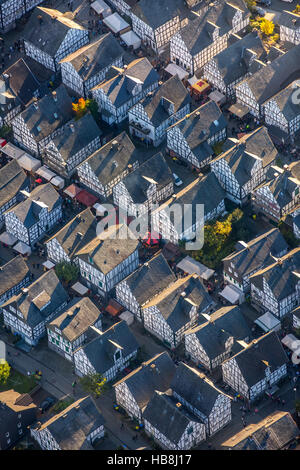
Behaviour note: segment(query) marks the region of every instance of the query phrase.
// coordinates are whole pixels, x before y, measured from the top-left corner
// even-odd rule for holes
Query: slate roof
[[[284,54],[280,56],[272,62],[261,69],[235,86],[238,87],[246,83],[249,87],[257,102],[257,103],[262,104],[287,86],[293,81],[300,78],[300,45],[294,47]]]
[[[109,66],[124,55],[124,50],[111,32],[104,34],[98,39],[86,45],[64,58],[60,63],[64,63],[67,62],[72,64],[81,79],[85,81],[97,74]]]
[[[257,188],[266,187],[269,189],[280,208],[283,208],[290,203],[294,199],[293,195],[295,190],[300,185],[300,181],[299,174],[297,177],[296,171],[296,167],[292,173],[290,166],[289,169],[282,169],[275,166],[271,166],[270,170],[268,171],[266,176],[267,182],[262,184]]]
[[[22,313],[24,321],[29,327],[33,328],[45,320],[59,308],[62,304],[68,300],[68,295],[59,280],[54,271],[50,270],[42,275],[19,294],[12,297],[1,306],[6,306],[11,305],[18,309]]]
[[[143,414],[143,419],[146,420],[163,435],[174,444],[178,444],[183,434],[186,430],[190,422],[191,421],[199,423],[200,421],[181,406],[180,411],[178,408],[174,399],[167,395],[157,391],[156,390],[152,398],[149,402]]]
[[[152,66],[148,59],[144,57],[145,58],[140,58],[133,61],[124,69],[114,69],[119,73],[112,78],[94,87],[92,91],[99,89],[101,89],[109,99],[114,106],[118,108],[120,107],[132,99],[133,95],[132,91],[137,84],[141,84],[141,93],[159,80],[159,76],[155,69]]]
[[[20,422],[20,418],[18,418],[18,414],[21,413],[21,421],[23,422],[23,426],[30,425],[35,419],[37,408],[36,404],[32,400],[31,396],[28,394],[21,394],[12,389],[0,392],[0,450],[4,450],[8,447],[14,444],[14,442],[18,440],[17,427],[17,423]],[[10,432],[11,443],[7,445],[7,438],[4,437],[6,432]],[[1,447],[3,443],[4,448]]]
[[[169,128],[170,129],[177,127],[193,153],[198,160],[201,161],[213,154],[213,151],[207,142],[207,140],[227,127],[227,122],[222,112],[217,104],[213,101],[209,101],[195,110],[190,114],[189,114]]]
[[[175,276],[169,265],[163,255],[159,254],[144,264],[137,270],[131,274],[122,282],[126,282],[132,294],[140,305],[142,305],[160,292],[169,285],[176,280]]]
[[[30,274],[29,268],[23,257],[20,254],[0,267],[0,297],[4,294],[15,286],[16,286]]]
[[[300,248],[295,248],[277,260],[274,256],[274,262],[268,266],[258,271],[249,278],[251,283],[252,284],[261,290],[263,290],[263,280],[265,280],[277,301],[280,301],[295,292],[296,286],[299,282],[300,276]]]
[[[121,224],[120,225],[114,226],[98,235],[95,234],[94,239],[89,242],[74,253],[77,257],[94,266],[98,269],[105,275],[112,271],[117,266],[125,260],[139,248],[139,240],[126,236],[123,237],[122,232],[128,228]],[[116,234],[113,239],[109,237],[110,230]]]
[[[173,183],[173,177],[172,172],[167,163],[164,156],[159,152],[137,168],[136,170],[128,174],[122,181],[130,195],[134,204],[144,204],[148,199],[147,191],[155,181],[155,184],[156,191],[160,191],[165,187],[171,183]]]
[[[86,163],[88,163],[101,183],[105,186],[107,184],[125,171],[128,167],[128,165],[132,165],[137,161],[142,159],[141,153],[137,151],[131,140],[125,131],[122,132],[111,141],[104,145],[90,156],[82,163],[78,167]]]
[[[271,373],[272,373],[279,368],[288,362],[288,358],[276,333],[273,331],[263,336],[256,340],[253,340],[248,346],[226,361],[224,362],[235,360],[246,383],[249,388],[265,378],[265,371],[269,366]]]
[[[174,113],[176,113],[192,101],[190,95],[180,79],[175,75],[165,82],[150,96],[145,98],[141,103],[145,112],[153,125],[156,127],[160,126],[163,122],[169,119],[170,115],[168,111],[162,102],[162,98],[165,98],[171,102],[174,106]]]
[[[140,0],[137,4],[133,6],[131,12],[140,19],[147,24],[153,29],[158,28],[163,25],[177,16],[181,19],[185,18],[188,14],[188,9],[181,0],[155,0],[151,2],[147,0]]]
[[[3,167],[0,170],[0,208],[12,199],[22,190],[30,186],[30,181],[25,172],[20,166],[17,161],[13,159]]]
[[[201,413],[208,417],[212,411],[217,399],[222,392],[215,387],[213,383],[204,374],[182,362],[180,362],[177,368],[173,379],[170,388],[185,400]]]
[[[299,97],[300,95],[300,85],[297,81],[292,83],[264,103],[264,106],[268,105],[271,102],[275,101],[279,109],[287,121],[291,121],[300,115],[300,109],[299,104],[296,104],[293,99],[294,94],[298,92]]]
[[[278,22],[279,25],[288,27],[289,29],[298,30],[299,30],[300,26],[300,15],[289,11],[283,11],[280,16]]]
[[[78,120],[71,120],[69,126],[65,126],[63,132],[51,139],[50,143],[53,142],[65,162],[66,162],[74,155],[94,141],[97,137],[101,137],[102,133],[91,114],[88,113]]]
[[[240,349],[237,340],[244,340],[252,334],[238,306],[230,306],[226,307],[223,307],[214,312],[210,317],[210,320],[185,332],[188,334],[195,334],[198,341],[210,359],[213,359],[221,354],[225,353],[225,344],[229,338],[233,338],[234,342],[232,347],[235,351]]]
[[[212,60],[216,62],[219,71],[225,84],[228,85],[245,76],[249,71],[253,56],[257,59],[263,60],[266,56],[266,52],[262,41],[256,31],[253,31],[234,43],[224,50],[215,55]]]
[[[155,391],[164,392],[168,390],[175,373],[176,368],[168,353],[165,351],[155,356],[143,364],[113,386],[116,387],[122,383],[125,383],[141,410],[143,410],[153,396]]]
[[[39,49],[53,57],[54,57],[69,31],[73,29],[80,30],[84,30],[86,29],[73,20],[73,14],[69,12],[63,13],[57,10],[41,7],[36,7],[32,13],[23,31],[23,36],[24,40],[29,42]],[[42,19],[40,22],[40,16]]]
[[[287,250],[288,246],[280,231],[276,227],[246,243],[246,246],[239,249],[222,260],[226,269],[229,266],[233,263],[234,267],[233,269],[242,277],[247,275],[265,266],[274,262],[274,260],[270,255],[275,256],[282,252]]]
[[[293,440],[299,437],[299,430],[290,413],[283,411],[276,411],[257,423],[249,425],[241,431],[222,443],[222,447],[234,450],[281,450]]]
[[[93,450],[92,446],[86,438],[94,431],[105,423],[105,420],[91,397],[87,396],[76,401],[64,410],[43,423],[41,427],[35,429],[39,431],[46,429],[50,432],[62,450]]]
[[[47,183],[36,187],[33,189],[28,198],[21,202],[17,205],[7,211],[7,213],[11,212],[15,214],[22,223],[28,228],[36,224],[39,220],[39,214],[42,209],[46,206],[49,213],[61,205],[62,199],[58,192],[54,188],[51,183]]]
[[[103,374],[114,366],[114,354],[117,350],[117,346],[121,346],[123,359],[125,358],[139,348],[139,344],[137,342],[135,337],[124,320],[112,326],[104,332],[100,334],[90,342],[81,348],[84,352],[89,361],[98,373]]]
[[[99,320],[101,313],[94,303],[87,296],[82,298],[74,298],[66,307],[60,315],[50,322],[48,326],[54,328],[54,327],[59,328],[64,337],[71,342],[75,341],[79,336],[86,332],[89,327]]]
[[[89,208],[87,208],[71,220],[60,230],[45,242],[46,246],[49,241],[56,239],[59,243],[69,258],[72,258],[75,254],[78,251],[95,238],[97,221]]]
[[[64,125],[73,118],[72,105],[72,101],[68,94],[64,85],[61,85],[55,90],[56,94],[56,99],[55,101],[53,93],[45,96],[25,109],[20,115],[24,121],[28,131],[32,134],[34,139],[38,142],[44,139]]]
[[[177,280],[147,302],[142,308],[145,309],[153,306],[157,307],[170,328],[175,332],[177,331],[190,321],[189,313],[192,307],[196,307],[197,312],[205,311],[212,302],[212,300],[201,281],[197,276],[192,274],[184,278],[181,278]]]

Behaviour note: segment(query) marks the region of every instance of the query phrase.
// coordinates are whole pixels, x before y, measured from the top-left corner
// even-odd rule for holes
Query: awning
[[[16,159],[17,159],[22,155],[26,152],[25,151],[17,147],[11,143],[9,142],[3,147],[1,149],[2,152],[11,158]]]
[[[231,285],[227,285],[220,294],[221,296],[232,304],[238,304],[240,300],[240,299],[243,295],[243,293],[233,286]]]
[[[177,267],[186,273],[191,274],[196,274],[203,279],[207,280],[213,275],[215,271],[207,267],[201,263],[195,260],[189,256],[186,256],[185,258],[180,261],[177,265]]]
[[[209,83],[204,80],[199,80],[191,86],[192,90],[199,94],[199,95],[205,92],[208,92],[211,87],[210,87]]]
[[[77,282],[70,288],[81,295],[85,295],[88,291],[89,289],[85,286],[79,282]]]
[[[121,311],[123,307],[116,301],[113,299],[111,299],[105,309],[105,311],[109,313],[109,314],[113,316],[117,316]]]
[[[237,116],[240,118],[242,118],[248,114],[249,112],[249,108],[239,103],[235,103],[228,108],[228,111]]]
[[[298,344],[299,340],[292,334],[287,334],[281,341],[284,345],[292,351],[294,351],[299,348]]]
[[[266,312],[266,313],[256,319],[254,323],[256,324],[266,332],[272,331],[273,330],[277,330],[281,328],[281,324],[280,320],[276,319],[270,312]]]
[[[63,192],[65,194],[72,199],[74,199],[79,192],[83,190],[74,184],[72,184],[66,188]]]
[[[102,0],[95,0],[90,6],[96,13],[100,15],[102,14],[103,17],[105,17],[111,14],[112,12],[111,8]]]
[[[8,246],[12,246],[13,245],[17,242],[17,238],[13,235],[5,231],[0,236],[0,241]]]
[[[173,63],[169,63],[165,69],[166,72],[173,76],[177,74],[180,80],[182,80],[187,77],[188,77],[189,73],[185,70],[179,66]]]
[[[81,190],[75,197],[78,202],[88,207],[91,207],[97,202],[98,198],[99,197],[97,197],[85,190]]]
[[[0,147],[4,147],[7,143],[7,141],[5,139],[1,138],[0,139]]]
[[[103,19],[103,23],[112,31],[116,34],[126,29],[126,28],[130,28],[130,25],[117,13],[113,13],[115,14],[110,15]]]
[[[56,187],[56,188],[61,189],[63,188],[65,184],[64,179],[59,176],[57,176],[53,177],[50,181],[50,183]]]
[[[99,216],[104,216],[104,215],[107,210],[105,207],[98,203],[97,203],[93,205],[93,207],[96,211],[96,215]]]
[[[45,261],[43,264],[42,262],[42,266],[43,266],[47,269],[49,270],[53,268],[54,266],[55,268],[55,264],[52,261],[49,260]]]
[[[31,253],[31,249],[28,245],[21,241],[19,241],[13,248],[14,250],[23,255],[30,255]]]
[[[17,160],[19,165],[24,169],[30,172],[36,172],[36,171],[41,165],[41,161],[33,157],[28,154],[24,154]]]
[[[226,96],[218,91],[219,90],[215,90],[208,95],[209,99],[217,103],[218,104],[223,104],[226,100]]]
[[[56,177],[56,174],[48,168],[46,166],[42,166],[36,171],[36,175],[37,174],[43,178],[47,181],[49,181],[53,178]]]
[[[132,45],[133,49],[138,49],[141,45],[141,39],[132,31],[128,31],[120,36],[121,38],[125,43],[128,47]]]

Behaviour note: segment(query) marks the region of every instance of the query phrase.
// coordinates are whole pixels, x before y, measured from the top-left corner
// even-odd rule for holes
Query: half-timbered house
[[[40,84],[31,69],[27,63],[26,59],[21,58],[3,72],[0,77],[0,93],[1,97],[0,112],[0,127],[4,124],[9,125],[14,117],[19,114],[22,110],[32,102],[34,98],[38,98],[41,92],[40,88]]]
[[[188,450],[194,447],[206,438],[205,425],[193,414],[173,397],[156,390],[153,396],[143,413],[143,418],[145,431],[149,436],[155,440],[162,449],[173,450]]]
[[[47,325],[48,346],[69,361],[73,362],[74,351],[87,341],[88,335],[87,333],[90,326],[94,326],[101,331],[102,327],[102,314],[93,302],[87,297],[80,298],[76,298],[71,301],[60,314]]]
[[[150,299],[154,297],[176,280],[176,277],[163,255],[160,253],[142,265],[125,279],[116,285],[116,300],[135,316],[140,321],[142,321],[142,306],[147,303]]]
[[[188,276],[177,280],[159,293],[142,306],[142,311],[143,321],[145,329],[158,338],[169,348],[174,349],[180,344],[184,337],[184,332],[189,329],[197,322],[199,314],[207,312],[212,304],[212,300],[199,278],[195,275],[188,275]]]
[[[300,213],[299,213],[293,217],[293,230],[294,236],[298,239],[300,239]]]
[[[151,145],[158,146],[166,136],[166,130],[178,120],[187,115],[190,111],[190,106],[191,98],[186,88],[176,74],[161,85],[155,92],[151,94],[131,108],[128,113],[129,123],[129,130],[132,135]]]
[[[49,182],[47,184],[38,186],[30,193],[22,192],[26,199],[7,211],[4,216],[6,231],[16,237],[20,241],[33,248],[38,241],[42,239],[48,231],[52,229],[62,218],[62,199],[59,194]]]
[[[81,118],[82,119],[70,121],[68,125],[64,126],[63,131],[51,139],[45,146],[43,152],[43,159],[44,163],[58,174],[69,179],[75,171],[77,166],[93,153],[101,147],[101,137],[102,133],[91,114],[88,113]]]
[[[165,200],[172,195],[174,191],[173,178],[172,172],[162,154],[158,153],[149,159],[135,170],[129,174],[121,181],[113,187],[113,199],[115,204],[126,211],[129,215],[140,216],[145,214],[152,209],[153,205],[159,204],[160,202]]]
[[[68,451],[83,450],[93,450],[93,443],[104,436],[105,430],[105,420],[90,395],[77,400],[65,409],[44,422],[37,422],[29,428],[31,436],[38,444],[42,450],[64,450]]]
[[[213,101],[209,101],[171,126],[167,131],[167,146],[172,155],[184,160],[193,168],[202,168],[209,164],[213,156],[214,152],[212,146],[216,143],[226,139],[227,131],[227,122],[222,112],[217,104]]]
[[[91,93],[97,104],[103,120],[109,124],[121,122],[127,118],[129,109],[137,103],[147,95],[158,87],[159,76],[147,58],[140,58],[133,61],[123,68],[112,67],[113,71],[113,77],[92,88]]]
[[[124,378],[114,384],[116,403],[123,408],[130,417],[142,422],[142,413],[154,394],[155,390],[162,392],[166,392],[170,387],[171,382],[174,376],[176,368],[174,363],[167,352],[163,352],[144,362],[136,369]]]
[[[274,258],[274,262],[266,267],[258,271],[249,278],[251,289],[251,302],[254,307],[260,311],[264,312],[269,311],[280,320],[300,304],[300,247],[292,250],[280,258]]]
[[[0,28],[2,33],[5,33],[10,30],[16,27],[16,20],[21,18],[32,10],[33,8],[42,3],[43,0],[1,0],[0,5]]]
[[[26,343],[32,346],[36,346],[41,338],[46,335],[46,327],[47,323],[62,311],[67,304],[68,300],[68,295],[59,280],[54,271],[50,270],[44,274],[27,287],[23,288],[21,293],[13,296],[9,299],[1,306],[5,325],[14,333],[22,337]]]
[[[199,419],[205,424],[206,432],[206,436],[212,436],[226,426],[232,420],[231,409],[231,398],[219,390],[204,374],[180,361],[170,386],[174,398],[183,405]]]
[[[237,341],[249,341],[251,333],[244,317],[238,306],[230,306],[221,308],[212,314],[207,321],[207,317],[199,318],[200,324],[185,332],[185,353],[196,365],[200,364],[210,371],[214,370],[221,365],[223,361],[242,348]]]
[[[244,2],[233,2],[215,2],[188,21],[186,25],[176,32],[170,40],[170,55],[171,61],[183,68],[192,75],[201,68],[218,53],[227,47],[230,34],[239,32],[244,30],[249,23],[250,14]],[[243,4],[241,10],[241,3]]]
[[[24,29],[23,34],[25,54],[38,62],[47,68],[55,72],[59,70],[60,66],[59,62],[65,57],[89,42],[88,30],[73,20],[74,14],[68,12],[63,14],[58,10],[40,7],[37,7],[31,16]]]
[[[113,380],[119,372],[121,372],[136,357],[139,347],[138,342],[125,321],[121,321],[107,329],[104,333],[94,327],[90,327],[96,335],[92,340],[75,351],[74,356],[75,373],[80,376],[84,376],[91,373],[99,373],[108,381]]]
[[[211,84],[229,99],[235,99],[235,93],[234,86],[248,76],[254,73],[262,66],[260,61],[264,59],[267,55],[262,41],[257,32],[254,31],[241,38],[235,34],[231,37],[236,39],[234,43],[230,45],[225,49],[213,56],[203,67],[203,77]]]
[[[265,181],[267,172],[271,165],[275,163],[278,153],[265,127],[261,127],[251,133],[244,136],[240,140],[232,139],[230,141],[233,145],[227,150],[211,161],[211,168],[226,193],[227,198],[238,204],[244,204],[251,196],[251,192],[257,187]]]
[[[292,311],[292,325],[294,329],[299,329],[300,327],[300,306],[298,307]]]
[[[293,12],[287,11],[284,10],[281,14],[278,21],[280,28],[280,41],[284,42],[286,41],[298,45],[300,44],[300,15]]]
[[[15,141],[22,147],[29,151],[31,154],[40,155],[44,147],[50,140],[63,131],[64,126],[73,118],[72,105],[72,101],[63,85],[60,85],[56,90],[40,99],[35,101],[22,112],[15,117],[12,121],[12,128]]]
[[[108,1],[119,13],[123,13],[130,17],[132,7],[140,0],[108,0]]]
[[[77,172],[80,182],[83,186],[97,194],[106,198],[112,194],[113,188],[119,182],[130,172],[137,169],[142,159],[142,154],[138,152],[125,130],[111,141],[101,147],[77,167]]]
[[[195,180],[186,187],[156,209],[152,213],[152,226],[154,230],[162,235],[162,238],[178,245],[178,240],[193,240],[198,234],[205,222],[212,220],[225,213],[225,205],[224,200],[225,194],[214,173],[210,172],[207,176]],[[203,208],[203,213],[200,209]]]
[[[287,375],[287,365],[288,359],[285,353],[282,345],[276,333],[271,332],[257,339],[253,340],[249,345],[245,344],[243,349],[235,355],[223,362],[222,369],[223,381],[229,385],[234,391],[250,402],[267,392],[277,383]]]
[[[250,284],[249,277],[253,274],[267,265],[273,263],[275,257],[279,258],[286,254],[288,249],[288,246],[279,229],[274,228],[247,242],[241,241],[236,245],[236,251],[223,259],[223,274],[225,282],[232,284],[244,292],[248,292],[250,289]]]
[[[30,187],[30,180],[27,176],[25,172],[20,166],[16,160],[12,160],[0,169],[0,225],[2,225],[4,221],[4,213],[10,208],[22,200],[23,198],[21,191],[29,191]]]
[[[81,97],[87,98],[90,90],[105,79],[105,76],[111,66],[122,67],[123,63],[123,57],[124,51],[114,36],[110,32],[102,35],[99,39],[82,47],[66,57],[60,62],[61,68],[62,81],[68,89]]]
[[[26,287],[30,282],[32,275],[27,264],[20,254],[0,267],[0,305],[13,296],[19,294],[22,288]]]

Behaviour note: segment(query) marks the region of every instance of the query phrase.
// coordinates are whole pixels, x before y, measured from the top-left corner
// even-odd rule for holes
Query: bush
[[[62,261],[55,266],[55,271],[57,275],[60,280],[66,282],[67,284],[73,281],[76,281],[78,277],[79,273],[79,268],[75,265],[74,264],[63,261]]]

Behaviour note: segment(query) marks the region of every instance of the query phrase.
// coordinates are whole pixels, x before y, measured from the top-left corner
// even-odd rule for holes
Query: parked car
[[[271,0],[258,0],[255,2],[259,5],[262,5],[268,7],[270,7],[272,3]]]
[[[55,402],[55,399],[51,397],[47,397],[40,405],[39,410],[42,414],[43,413],[49,409]]]
[[[259,7],[255,7],[255,11],[261,16],[264,17],[266,14],[266,12],[263,8]]]
[[[181,179],[179,178],[177,174],[173,173],[174,183],[177,186],[181,186],[183,183]]]

